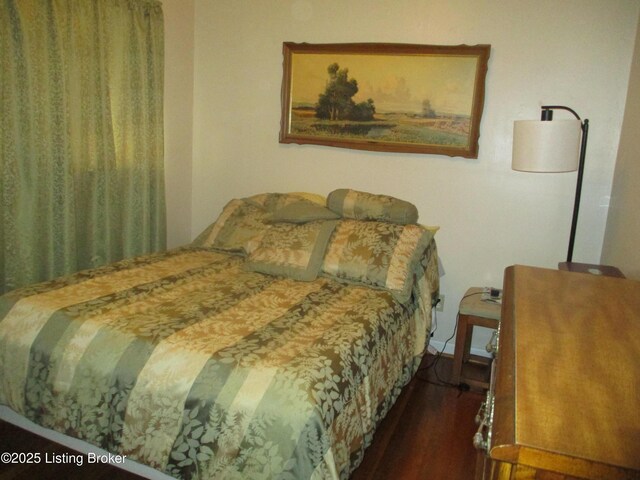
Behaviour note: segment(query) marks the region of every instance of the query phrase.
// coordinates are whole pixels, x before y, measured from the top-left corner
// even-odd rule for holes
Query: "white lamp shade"
[[[512,169],[520,171],[535,172],[565,172],[577,170],[579,162],[581,124],[580,120],[552,120],[548,121],[528,120],[514,121]]]

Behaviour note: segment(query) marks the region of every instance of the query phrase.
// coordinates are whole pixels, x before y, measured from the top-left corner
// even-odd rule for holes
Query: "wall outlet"
[[[445,295],[443,294],[439,294],[439,301],[436,306],[436,311],[442,312],[444,309]]]

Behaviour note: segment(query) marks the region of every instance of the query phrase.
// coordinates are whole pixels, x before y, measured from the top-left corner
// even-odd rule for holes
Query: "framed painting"
[[[490,45],[461,46],[442,46],[380,43],[324,44],[301,44],[285,42],[283,48],[282,110],[280,136],[280,143],[313,144],[365,150],[434,154],[477,158],[480,122],[483,109],[485,84]]]

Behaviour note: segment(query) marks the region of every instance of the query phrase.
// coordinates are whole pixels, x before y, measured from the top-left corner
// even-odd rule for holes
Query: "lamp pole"
[[[552,105],[548,106],[542,106],[541,121],[551,121],[553,117],[553,110],[557,109],[566,110],[572,113],[581,123],[582,136],[580,150],[576,189],[568,250],[566,262],[572,262],[573,251],[575,239],[581,194],[585,160],[589,123],[588,119],[582,120],[576,112],[570,108],[563,106]]]

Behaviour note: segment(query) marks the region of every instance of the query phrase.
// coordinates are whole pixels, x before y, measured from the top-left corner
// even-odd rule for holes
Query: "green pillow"
[[[290,204],[302,201],[309,201],[315,203],[310,200],[305,198],[303,193],[261,193],[246,198],[246,200],[250,201],[262,207],[270,213],[273,213],[282,208]],[[320,205],[324,206],[326,202],[322,201]]]
[[[400,224],[415,224],[418,219],[418,212],[416,207],[409,202],[385,195],[379,195],[347,189],[338,189],[330,193],[327,198],[327,207],[344,218],[350,218],[360,220],[371,220],[388,222]]]
[[[264,208],[254,202],[244,199],[233,199],[224,208],[218,219],[196,238],[192,244],[193,246],[209,247],[233,253],[249,253],[269,227],[268,222],[270,215]]]
[[[334,220],[340,218],[338,214],[323,206],[313,202],[304,199],[287,205],[275,211],[271,217],[271,222],[276,223],[280,222],[301,223],[305,223],[310,221],[323,220]]]
[[[250,252],[244,267],[249,270],[272,275],[284,276],[296,280],[310,281],[317,278],[330,237],[338,222],[334,220],[322,220],[298,224],[292,223],[274,223],[264,235],[255,249]]]

